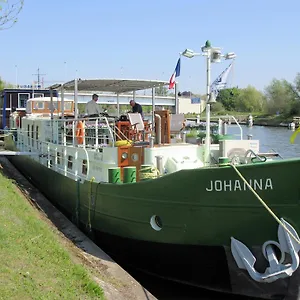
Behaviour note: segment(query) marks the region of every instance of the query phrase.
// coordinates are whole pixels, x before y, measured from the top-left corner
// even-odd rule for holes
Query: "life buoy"
[[[80,121],[77,123],[76,132],[76,137],[78,144],[83,144],[85,133],[84,125],[82,121]]]

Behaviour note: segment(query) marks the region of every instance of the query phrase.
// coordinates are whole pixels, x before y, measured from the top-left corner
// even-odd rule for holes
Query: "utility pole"
[[[40,89],[41,83],[40,85],[41,80],[40,82],[40,76],[45,75],[47,74],[42,74],[41,75],[40,70],[38,67],[37,72],[37,74],[32,74],[33,76],[37,76],[38,89]]]

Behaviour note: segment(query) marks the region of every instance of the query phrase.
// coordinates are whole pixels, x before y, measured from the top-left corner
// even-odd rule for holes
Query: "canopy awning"
[[[78,91],[112,92],[113,93],[119,94],[123,93],[149,89],[167,85],[170,83],[166,81],[152,80],[144,80],[122,79],[78,79]],[[63,86],[66,91],[75,89],[75,80],[64,83]],[[54,84],[48,88],[56,89],[62,86],[62,84]]]

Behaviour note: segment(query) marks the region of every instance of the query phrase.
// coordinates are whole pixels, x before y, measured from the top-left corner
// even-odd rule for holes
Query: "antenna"
[[[38,67],[37,72],[37,74],[31,74],[33,75],[37,75],[38,88],[39,90],[41,85],[40,84],[40,76],[42,75],[46,75],[47,74],[42,74],[40,73],[40,69]]]

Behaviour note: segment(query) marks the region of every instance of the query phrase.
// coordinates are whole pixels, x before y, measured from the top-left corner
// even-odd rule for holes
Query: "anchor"
[[[252,279],[258,282],[269,283],[273,282],[281,278],[289,277],[296,271],[299,266],[299,257],[298,253],[300,249],[300,245],[288,232],[282,225],[279,225],[278,230],[278,239],[279,243],[274,241],[266,241],[261,248],[264,256],[269,263],[269,267],[267,267],[264,273],[259,273],[254,267],[256,260],[252,253],[244,244],[232,237],[231,238],[231,252],[239,268],[247,270]],[[299,237],[296,231],[288,222],[281,218],[281,221],[294,237],[299,241]],[[278,260],[273,247],[274,246],[278,247],[281,252],[281,257],[279,261]],[[285,258],[285,253],[288,253],[291,257],[292,263],[284,264]]]

